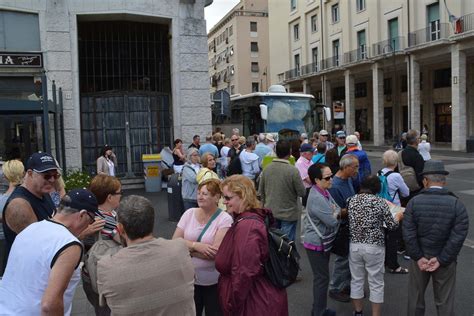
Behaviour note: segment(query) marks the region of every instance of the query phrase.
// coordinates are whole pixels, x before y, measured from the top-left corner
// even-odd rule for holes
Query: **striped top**
[[[105,222],[104,228],[101,231],[102,238],[106,240],[110,239],[114,239],[113,238],[116,233],[117,219],[117,215],[115,211],[106,211],[98,209],[104,218]],[[95,242],[97,239],[96,235],[95,235],[88,237],[83,240],[83,244],[86,246],[92,246]]]

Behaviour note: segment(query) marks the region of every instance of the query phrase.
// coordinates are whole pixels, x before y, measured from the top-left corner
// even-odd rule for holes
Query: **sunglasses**
[[[109,194],[113,195],[123,195],[123,190],[120,190],[122,191],[111,193]]]
[[[86,212],[86,213],[90,218],[90,224],[94,223],[95,221],[95,217],[93,215],[92,216],[90,212]]]
[[[238,141],[238,139],[231,139],[231,141]]]
[[[39,173],[43,178],[44,180],[49,181],[51,179],[57,180],[61,175],[59,173],[53,174],[45,174]]]
[[[344,136],[342,137],[337,137],[340,139],[345,139],[347,137]]]
[[[229,201],[234,197],[236,196],[229,196],[223,195],[224,200]]]
[[[321,179],[328,181],[334,176],[332,175],[330,176],[328,176]]]

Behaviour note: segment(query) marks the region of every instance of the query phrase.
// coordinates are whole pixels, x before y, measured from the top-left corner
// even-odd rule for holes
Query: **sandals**
[[[408,269],[404,268],[400,266],[399,268],[395,269],[389,269],[389,273],[394,274],[407,274],[409,273]]]

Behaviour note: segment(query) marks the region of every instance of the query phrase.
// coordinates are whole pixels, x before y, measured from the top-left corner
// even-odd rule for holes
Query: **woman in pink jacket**
[[[224,237],[215,259],[216,267],[220,274],[218,283],[219,299],[224,315],[261,315],[288,316],[288,306],[286,290],[275,287],[266,277],[263,266],[269,256],[269,250],[266,227],[263,220],[269,216],[270,224],[274,221],[270,210],[260,208],[260,203],[257,199],[254,184],[249,178],[241,175],[235,175],[225,179],[221,185],[227,211],[233,215],[235,222]]]

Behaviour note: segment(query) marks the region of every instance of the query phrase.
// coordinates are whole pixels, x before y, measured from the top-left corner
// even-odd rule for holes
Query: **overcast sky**
[[[205,15],[207,30],[208,31],[236,5],[240,0],[214,0],[214,2],[209,6],[205,8]]]

